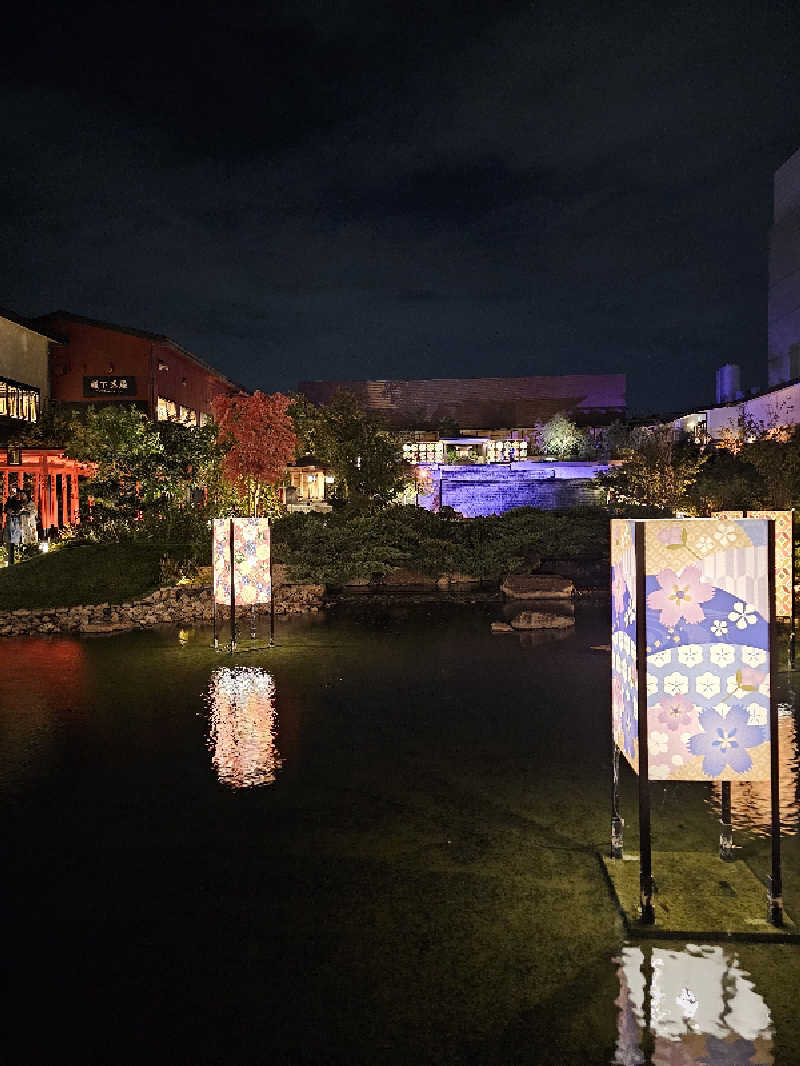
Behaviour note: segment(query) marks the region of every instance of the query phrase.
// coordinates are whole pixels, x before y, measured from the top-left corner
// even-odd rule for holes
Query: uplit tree
[[[565,459],[585,457],[591,450],[590,444],[586,433],[562,413],[558,413],[540,428],[537,434],[537,442],[542,453],[548,456]]]
[[[631,443],[623,465],[600,478],[617,501],[631,503],[651,510],[672,513],[687,503],[686,492],[694,483],[707,457],[697,446],[689,443],[675,443],[671,427],[656,429],[643,429],[632,434]]]
[[[296,435],[288,410],[291,400],[281,393],[267,394],[257,391],[253,394],[240,393],[232,396],[217,396],[211,404],[217,426],[217,441],[227,451],[221,463],[224,477],[238,492],[249,515],[256,516],[276,510],[276,487],[285,477],[287,464],[295,457]]]
[[[345,390],[338,390],[326,406],[314,409],[313,420],[313,438],[317,457],[330,465],[335,479],[335,494],[337,498],[386,506],[411,480],[412,470],[402,457],[402,446],[398,437],[383,426],[378,419],[363,410],[355,396]],[[305,418],[312,416],[308,405],[305,409]]]

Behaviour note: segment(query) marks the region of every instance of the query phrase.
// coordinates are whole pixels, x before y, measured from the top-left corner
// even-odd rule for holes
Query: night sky
[[[587,2],[338,2],[334,0],[149,6],[145,3],[24,5],[6,21],[2,91],[4,164],[0,170],[0,304],[24,316],[60,309],[167,334],[250,388],[289,389],[300,380],[626,372],[631,410],[671,410],[713,399],[715,368],[727,361],[741,362],[745,384],[766,384],[766,255],[774,170],[800,146],[800,4],[793,2],[659,4]]]

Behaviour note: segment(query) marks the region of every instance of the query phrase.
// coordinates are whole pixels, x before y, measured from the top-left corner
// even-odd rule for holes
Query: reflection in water
[[[796,835],[800,830],[800,767],[798,763],[797,737],[794,716],[789,713],[780,715],[778,721],[779,751],[779,789],[782,835]],[[734,830],[752,831],[755,835],[768,836],[770,832],[771,814],[770,781],[743,781],[732,783],[731,794],[732,822]],[[711,805],[719,818],[721,802],[720,784],[716,781],[712,787]]]
[[[647,946],[626,946],[618,959],[620,994],[616,1002],[618,1009],[618,1035],[614,1063],[633,1066],[649,1062],[659,1066],[773,1066],[772,1024],[769,1009],[739,964],[735,954],[721,947],[689,946],[683,951]]]
[[[256,667],[218,668],[211,677],[208,697],[210,716],[208,745],[212,753],[212,761],[220,782],[234,788],[245,788],[273,783],[282,764],[277,747],[277,719],[274,681],[268,673]]]

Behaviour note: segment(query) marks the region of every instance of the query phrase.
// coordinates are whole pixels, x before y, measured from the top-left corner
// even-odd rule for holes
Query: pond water
[[[595,853],[607,845],[609,826],[609,664],[607,611],[579,609],[575,630],[542,639],[488,633],[496,605],[345,610],[279,623],[276,647],[213,652],[208,629],[171,628],[106,637],[6,640],[0,677],[0,779],[6,816],[6,900],[16,1001],[11,1029],[25,1047],[17,1062],[54,1061],[50,1047],[80,1052],[85,1062],[464,1063],[797,1063],[798,949],[792,945],[627,944]],[[718,796],[702,783],[653,788],[654,847],[716,851]],[[800,913],[797,749],[792,676],[782,675],[782,788],[786,908]],[[738,845],[759,874],[770,867],[763,796],[743,786],[733,791]],[[625,771],[621,792],[630,848],[636,849],[635,779]]]

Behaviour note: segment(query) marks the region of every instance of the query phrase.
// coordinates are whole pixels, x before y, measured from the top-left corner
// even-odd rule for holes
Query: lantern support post
[[[643,924],[655,924],[655,917],[653,898],[654,893],[652,869],[650,789],[649,784],[647,677],[646,606],[645,526],[642,522],[635,522],[636,604],[636,648],[638,735],[639,748],[638,759],[640,861],[640,919]]]
[[[724,779],[721,783],[721,804],[719,850],[719,858],[724,861],[730,861],[734,858],[733,849],[731,786],[731,781]]]
[[[770,658],[770,706],[769,710],[770,730],[770,789],[771,811],[771,874],[768,880],[767,909],[768,921],[776,927],[783,927],[782,871],[781,858],[779,771],[779,739],[778,704],[776,696],[777,662],[775,654],[777,630],[775,600],[775,552],[774,521],[769,519],[767,540],[768,552]]]
[[[275,603],[273,573],[272,552],[272,524],[271,519],[268,519],[268,526],[270,542],[269,545],[269,567],[270,589],[270,615],[269,646],[274,647],[275,627]]]
[[[236,606],[235,583],[234,520],[231,519],[229,525],[229,542],[231,575],[230,588],[230,633],[231,637],[230,650],[232,655],[236,647]]]
[[[623,859],[623,847],[624,819],[620,816],[619,807],[619,778],[620,756],[618,744],[613,740],[612,764],[611,825],[611,859]]]

